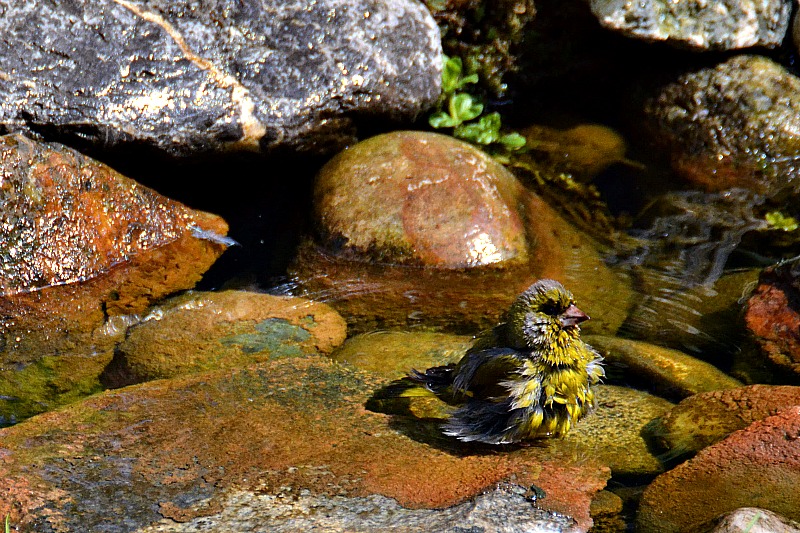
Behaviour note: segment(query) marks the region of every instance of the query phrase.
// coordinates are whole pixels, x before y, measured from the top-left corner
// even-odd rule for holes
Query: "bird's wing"
[[[455,392],[465,394],[469,393],[473,398],[485,398],[504,391],[499,389],[502,383],[510,379],[512,374],[516,373],[523,361],[523,357],[520,352],[511,348],[495,347],[481,350],[468,352],[457,365],[453,382],[453,388]]]

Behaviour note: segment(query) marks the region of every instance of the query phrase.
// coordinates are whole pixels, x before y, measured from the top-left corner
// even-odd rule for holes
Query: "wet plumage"
[[[444,433],[462,440],[498,444],[512,443],[541,437],[562,436],[594,407],[594,394],[591,387],[603,377],[602,358],[593,348],[581,340],[579,324],[590,317],[576,307],[571,293],[555,280],[540,280],[532,285],[514,301],[501,324],[477,338],[473,346],[457,364],[431,368],[424,372],[412,371],[409,378],[437,396],[457,406],[443,426]]]

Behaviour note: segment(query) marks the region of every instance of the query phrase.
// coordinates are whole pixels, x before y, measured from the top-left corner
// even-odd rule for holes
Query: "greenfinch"
[[[480,336],[457,364],[430,368],[423,373],[412,369],[409,379],[442,399],[457,406],[442,427],[445,434],[466,442],[474,441],[492,444],[506,444],[544,437],[564,436],[573,424],[593,410],[595,404],[592,386],[604,377],[602,358],[592,347],[581,340],[579,324],[590,318],[575,305],[572,294],[557,281],[544,279],[533,284],[515,300],[499,325]]]

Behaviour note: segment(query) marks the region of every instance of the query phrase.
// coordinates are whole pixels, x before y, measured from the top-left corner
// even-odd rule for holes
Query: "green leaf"
[[[451,117],[458,119],[461,122],[465,122],[473,119],[479,116],[483,110],[483,105],[475,100],[472,96],[466,93],[457,93],[449,100],[449,108]]]
[[[777,229],[789,232],[794,231],[800,227],[797,221],[792,217],[783,215],[780,211],[776,211],[765,214],[765,219],[770,228]]]
[[[501,125],[501,118],[499,112],[493,112],[488,114],[480,119],[481,126],[485,131],[494,133],[498,137]]]
[[[474,73],[468,76],[460,78],[457,83],[457,89],[463,89],[466,85],[478,83],[479,79],[478,74]]]
[[[444,94],[449,94],[455,92],[459,86],[459,81],[462,71],[462,60],[458,57],[451,58],[443,54],[442,90]]]
[[[509,150],[518,150],[526,146],[526,138],[518,133],[514,132],[502,136],[499,141],[502,144]]]
[[[445,112],[441,111],[430,116],[428,121],[431,127],[436,128],[448,128],[456,126],[461,122],[455,119]]]
[[[478,123],[470,123],[468,124],[462,124],[456,127],[453,134],[456,137],[473,143],[480,144],[478,140],[482,133],[482,129]]]

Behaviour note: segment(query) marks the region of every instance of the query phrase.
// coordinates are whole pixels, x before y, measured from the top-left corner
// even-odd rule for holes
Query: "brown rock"
[[[798,280],[798,262],[783,264],[785,265],[765,269],[759,279],[759,284],[748,300],[745,315],[746,326],[760,350],[761,355],[778,365],[800,375],[800,313],[797,306],[800,301],[800,280]]]
[[[262,495],[301,491],[309,495],[360,497],[378,493],[411,508],[441,508],[461,502],[507,478],[522,486],[538,485],[548,493],[540,506],[574,516],[584,531],[590,527],[589,506],[593,494],[603,487],[610,472],[588,457],[573,457],[569,451],[536,447],[478,450],[453,442],[442,444],[422,441],[393,423],[393,417],[364,410],[364,402],[383,381],[318,356],[274,360],[242,369],[230,369],[147,383],[104,393],[0,431],[0,516],[11,513],[11,522],[26,530],[92,531],[112,517],[122,517],[130,530],[152,524],[166,515],[183,520],[217,513],[229,490],[258,491]]]
[[[663,417],[663,426],[664,432],[661,436],[666,447],[677,452],[696,452],[723,439],[733,432],[745,428],[755,421],[774,415],[780,410],[793,405],[800,405],[800,387],[786,386],[755,385],[746,387],[697,394],[683,400]]]
[[[625,369],[626,377],[632,381],[669,397],[682,398],[701,392],[741,387],[742,383],[726,374],[712,365],[679,351],[635,340],[595,335],[588,335],[583,338],[599,351],[605,358],[607,365],[617,365]]]
[[[777,415],[755,422],[745,429],[733,433],[724,440],[702,450],[692,459],[657,477],[644,492],[637,517],[638,531],[662,533],[697,530],[699,525],[723,513],[748,506],[771,510],[792,520],[800,519],[800,492],[796,491],[800,483],[800,405],[782,411]]]
[[[315,189],[315,212],[322,242],[302,246],[292,271],[308,297],[323,293],[357,331],[418,324],[477,329],[491,327],[517,294],[539,278],[548,277],[559,280],[576,295],[585,311],[596,319],[587,327],[602,331],[615,331],[624,318],[633,296],[627,282],[611,272],[600,257],[593,241],[573,228],[540,197],[524,188],[509,171],[477,148],[447,136],[420,132],[395,132],[366,140],[338,155],[320,171]]]
[[[193,286],[204,272],[225,249],[226,223],[218,217],[194,210],[163,197],[103,165],[61,145],[37,143],[18,135],[0,136],[0,258],[0,357],[0,399],[0,421],[29,415],[63,402],[77,388],[85,392],[98,389],[97,376],[111,357],[112,345],[124,331],[124,321],[105,320],[113,316],[139,313],[164,295]]]
[[[282,297],[243,291],[222,291],[224,292],[191,293],[178,297],[151,311],[143,322],[130,329],[124,341],[118,346],[114,372],[116,385],[137,383],[215,369],[240,367],[274,358],[330,353],[345,340],[346,325],[343,319],[327,305],[299,298]]]

